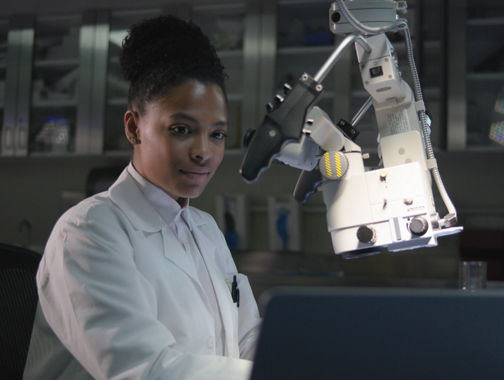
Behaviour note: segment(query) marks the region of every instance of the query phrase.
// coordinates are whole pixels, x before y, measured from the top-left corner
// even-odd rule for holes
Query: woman
[[[238,274],[222,234],[211,216],[188,205],[189,199],[200,195],[222,161],[227,127],[227,115],[223,67],[208,40],[195,25],[168,16],[148,20],[133,27],[123,43],[121,67],[130,84],[128,108],[124,116],[125,134],[133,146],[133,159],[109,190],[87,199],[65,213],[57,222],[48,241],[37,277],[39,303],[24,378],[57,379],[247,379],[250,369],[252,356],[260,320],[256,304],[246,276]]]

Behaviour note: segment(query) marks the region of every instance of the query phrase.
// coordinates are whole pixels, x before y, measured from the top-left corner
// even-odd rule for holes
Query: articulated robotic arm
[[[240,173],[247,182],[255,181],[274,159],[303,170],[294,191],[294,198],[304,203],[317,189],[322,192],[327,211],[327,222],[335,253],[350,257],[379,253],[383,248],[393,252],[437,245],[437,237],[460,232],[463,227],[452,227],[456,222],[456,212],[443,186],[429,138],[430,132],[414,61],[406,22],[397,18],[397,13],[406,11],[405,1],[381,0],[338,0],[331,5],[329,14],[331,31],[346,36],[314,77],[304,73],[293,86],[285,85],[283,94],[277,94],[273,102],[268,104],[268,112],[259,128],[248,135],[248,147]],[[324,111],[313,105],[323,90],[322,81],[346,48],[355,45],[364,88],[371,95],[351,123],[341,121],[336,126]],[[375,111],[379,135],[378,152],[381,156],[383,167],[373,170],[366,170],[361,149],[354,141],[358,134],[354,127],[372,104]],[[405,33],[414,81],[415,93],[401,77],[393,48],[386,36],[385,31],[402,29]],[[437,213],[432,192],[433,178],[449,212],[443,219]]]

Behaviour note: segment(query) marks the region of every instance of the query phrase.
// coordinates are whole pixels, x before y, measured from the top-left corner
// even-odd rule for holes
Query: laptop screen
[[[255,358],[251,380],[337,379],[489,379],[504,378],[504,291],[486,289],[470,292],[454,289],[337,288],[294,288],[277,291],[272,297],[267,306]]]

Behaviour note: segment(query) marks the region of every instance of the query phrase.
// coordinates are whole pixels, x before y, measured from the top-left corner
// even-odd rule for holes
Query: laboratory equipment
[[[463,227],[455,226],[458,215],[443,185],[430,140],[430,121],[426,113],[419,80],[415,65],[410,35],[407,22],[397,16],[407,11],[406,1],[382,0],[338,0],[331,4],[329,12],[329,25],[332,32],[345,37],[314,76],[304,72],[295,84],[285,84],[283,93],[279,93],[267,106],[268,112],[259,128],[247,132],[245,139],[246,152],[240,172],[245,181],[252,182],[275,160],[302,170],[293,194],[297,200],[304,202],[316,191],[321,191],[327,211],[327,222],[334,252],[348,258],[378,253],[385,249],[392,252],[424,247],[436,246],[438,237],[460,232]],[[364,88],[370,96],[350,122],[341,120],[335,125],[324,111],[313,105],[324,90],[322,82],[347,47],[355,46]],[[365,168],[364,161],[367,157],[355,141],[358,134],[356,126],[371,105],[375,112],[378,130],[378,152],[382,165],[377,169]],[[390,30],[404,33],[413,82],[413,91],[402,77],[394,49],[386,35]],[[446,216],[439,217],[432,190],[433,179],[447,210]]]

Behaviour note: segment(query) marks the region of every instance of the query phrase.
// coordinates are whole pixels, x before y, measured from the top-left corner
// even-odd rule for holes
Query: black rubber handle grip
[[[296,201],[300,203],[305,203],[314,194],[318,187],[322,182],[322,176],[318,168],[318,167],[310,171],[302,171],[299,177],[294,190],[293,195]]]
[[[307,74],[303,74],[293,89],[286,96],[284,100],[281,95],[277,95],[275,103],[270,108],[269,112],[265,117],[262,123],[255,133],[248,147],[240,172],[243,178],[248,182],[252,182],[257,179],[261,171],[267,169],[271,161],[280,151],[284,142],[288,141],[299,140],[301,136],[306,115],[312,104],[320,94],[323,87]]]
[[[245,180],[249,182],[255,181],[258,177],[260,172],[268,168],[270,161],[275,154],[279,153],[282,145],[285,139],[283,135],[273,121],[266,116],[262,125],[257,130],[253,137],[245,156],[240,173]]]

